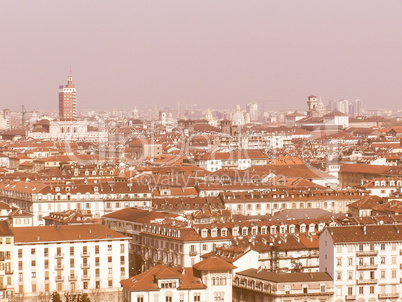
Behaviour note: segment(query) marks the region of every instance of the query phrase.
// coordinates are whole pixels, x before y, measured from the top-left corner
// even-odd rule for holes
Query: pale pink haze
[[[330,99],[361,99],[368,108],[402,108],[402,0],[352,0],[326,1],[322,0],[252,1],[229,0],[179,1],[174,0],[152,1],[102,1],[59,1],[5,0],[0,2],[1,41],[0,45],[1,69],[0,108],[18,109],[22,104],[28,109],[58,109],[58,86],[66,84],[71,65],[73,81],[77,88],[77,110],[114,108],[127,109],[160,106],[184,107],[196,103],[202,108],[234,108],[237,103],[244,108],[246,103],[266,101],[265,109],[304,108],[307,95],[320,95],[325,103]]]

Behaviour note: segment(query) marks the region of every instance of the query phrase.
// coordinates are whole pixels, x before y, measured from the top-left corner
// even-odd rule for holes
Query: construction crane
[[[36,111],[26,111],[24,105],[22,105],[22,111],[21,109],[22,119],[22,129],[25,130],[25,115],[28,113],[32,113]]]

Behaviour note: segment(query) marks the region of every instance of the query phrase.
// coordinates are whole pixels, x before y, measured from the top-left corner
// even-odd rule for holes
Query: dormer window
[[[295,227],[293,226],[289,226],[289,233],[293,234],[294,232],[295,234]]]
[[[217,237],[217,229],[215,228],[216,229],[212,229],[211,232],[211,236],[213,237]]]
[[[203,229],[201,233],[201,237],[204,238],[206,238],[208,235],[208,230],[207,229]]]
[[[221,231],[221,235],[222,237],[226,237],[227,235],[227,230],[226,229],[222,229]]]

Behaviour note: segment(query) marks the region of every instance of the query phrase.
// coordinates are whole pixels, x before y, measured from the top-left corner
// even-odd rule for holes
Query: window
[[[108,251],[111,252],[112,250],[112,245],[108,245]]]
[[[194,295],[194,300],[192,301],[196,302],[200,302],[201,300],[201,295],[198,293]]]
[[[348,258],[348,265],[351,266],[353,265],[353,258]]]
[[[112,263],[112,257],[110,255],[108,258],[108,263]]]
[[[113,280],[108,280],[108,287],[113,287]]]
[[[22,249],[19,249],[18,252],[18,258],[22,258],[23,254],[23,253]]]
[[[321,293],[327,292],[326,291],[326,285],[321,285],[320,288]]]
[[[342,265],[341,260],[341,258],[337,258],[337,266],[341,266]]]
[[[364,287],[360,286],[359,289],[359,293],[360,295],[364,295]]]
[[[381,250],[385,250],[385,244],[383,242],[381,245]]]
[[[33,257],[36,253],[36,252],[35,248],[32,248],[31,250],[31,254]]]
[[[44,251],[44,256],[47,257],[49,256],[49,252],[48,248],[45,248]]]
[[[308,287],[307,286],[303,286],[303,293],[308,293]]]
[[[203,244],[202,246],[202,250],[205,251],[207,251],[208,247],[207,244]]]
[[[353,287],[348,287],[348,295],[351,296],[353,295]]]
[[[374,286],[370,286],[370,294],[374,294],[375,293]]]
[[[95,254],[99,254],[99,245],[96,245],[95,248]]]
[[[144,298],[141,296],[139,297],[137,297],[137,302],[144,302]]]
[[[381,264],[385,264],[385,257],[381,257]]]

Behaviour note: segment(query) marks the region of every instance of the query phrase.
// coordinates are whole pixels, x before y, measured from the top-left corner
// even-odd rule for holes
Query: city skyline
[[[66,3],[48,3],[44,1],[40,6],[25,1],[24,5],[7,2],[1,4],[1,23],[7,31],[1,52],[4,61],[1,81],[3,85],[0,95],[2,106],[15,110],[22,106],[57,111],[57,87],[64,82],[70,66],[78,91],[78,110],[96,108],[101,109],[163,106],[182,107],[197,103],[200,108],[233,108],[237,103],[244,109],[248,103],[266,102],[267,110],[290,109],[304,107],[305,97],[311,94],[321,96],[325,106],[331,99],[361,99],[366,108],[396,108],[402,96],[398,81],[401,75],[401,44],[397,39],[402,23],[397,13],[401,7],[400,0],[378,6],[374,1],[323,3],[318,1],[282,3],[272,3],[261,1],[245,4],[238,2],[204,2],[200,4],[184,4],[178,1],[166,3],[135,3],[125,2],[118,5],[100,1],[96,6],[89,3],[72,2]],[[371,22],[380,18],[382,22]]]

